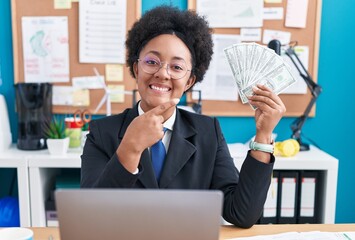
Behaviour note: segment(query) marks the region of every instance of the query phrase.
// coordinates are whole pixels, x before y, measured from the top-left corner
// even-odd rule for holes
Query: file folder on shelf
[[[277,207],[278,192],[279,178],[279,172],[274,170],[270,186],[268,191],[266,200],[264,205],[264,209],[261,217],[259,221],[260,225],[261,224],[277,223],[278,210]]]
[[[278,204],[279,216],[278,223],[297,223],[297,214],[298,200],[297,202],[298,196],[298,177],[299,175],[297,171],[282,171],[279,176],[280,178],[279,195]]]
[[[322,179],[322,173],[319,171],[300,171],[300,180],[299,182],[300,186],[300,190],[298,219],[298,223],[321,223],[321,211],[320,213],[321,205],[321,199],[320,197],[322,193],[322,189],[320,188]]]

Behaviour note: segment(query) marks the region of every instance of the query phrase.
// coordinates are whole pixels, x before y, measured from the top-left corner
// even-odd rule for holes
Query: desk
[[[220,240],[238,237],[243,237],[259,235],[274,234],[286,232],[297,231],[299,232],[314,231],[342,232],[349,231],[355,231],[355,224],[295,224],[290,225],[255,225],[249,229],[242,229],[232,226],[222,226],[220,233]],[[34,240],[48,240],[51,234],[54,240],[60,240],[59,235],[59,228],[31,228],[34,232]]]
[[[286,232],[300,232],[315,231],[332,232],[336,232],[355,231],[355,224],[277,224],[275,225],[255,225],[249,229],[243,229],[237,228],[233,226],[222,226],[220,233],[220,240],[238,237],[243,237],[259,235],[264,235],[281,233]]]

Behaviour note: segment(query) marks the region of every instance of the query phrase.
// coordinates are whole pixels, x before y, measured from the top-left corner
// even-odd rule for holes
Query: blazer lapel
[[[141,182],[144,187],[149,188],[158,188],[158,185],[151,162],[150,154],[149,153],[148,149],[145,149],[141,156],[140,163],[144,170],[144,171],[141,175],[138,180]],[[137,105],[133,108],[129,110],[123,123],[123,124],[118,136],[120,143],[129,125],[133,120],[134,118],[138,116],[138,104],[135,104]]]
[[[177,113],[173,131],[167,155],[162,172],[159,184],[160,188],[166,188],[169,184],[184,166],[196,150],[196,147],[187,139],[197,134],[196,133],[196,130],[186,121],[182,118],[180,114],[177,108]]]
[[[158,183],[156,179],[155,174],[153,169],[150,155],[148,149],[145,149],[141,156],[140,163],[142,166],[144,170],[144,171],[141,175],[138,180],[141,182],[144,187],[149,188],[158,188]]]

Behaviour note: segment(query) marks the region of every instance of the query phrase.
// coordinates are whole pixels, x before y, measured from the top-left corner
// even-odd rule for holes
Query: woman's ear
[[[188,80],[185,86],[185,92],[189,90],[194,84],[196,80],[196,76],[194,75],[192,75]]]
[[[135,79],[137,79],[138,73],[138,64],[139,63],[135,62],[133,64],[133,70]]]

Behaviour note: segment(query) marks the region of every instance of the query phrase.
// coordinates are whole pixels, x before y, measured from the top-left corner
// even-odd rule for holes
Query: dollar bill
[[[254,50],[254,45],[253,43],[249,43],[247,44],[246,45],[246,62],[245,77],[245,81],[248,82],[250,81],[251,70],[252,66],[252,62]]]
[[[264,46],[254,43],[239,43],[241,44],[236,44],[224,49],[224,52],[231,70],[233,74],[235,82],[237,83],[239,93],[241,100],[244,104],[248,102],[247,96],[253,95],[253,86],[260,84],[264,85],[270,88],[274,93],[279,94],[296,81],[296,79],[292,74],[288,65],[284,63],[283,59],[272,50]],[[251,106],[254,110],[255,107]]]
[[[244,94],[243,94],[242,90],[244,87],[242,84],[242,78],[241,71],[242,73],[241,67],[236,60],[238,58],[235,56],[235,52],[232,45],[232,47],[226,48],[225,47],[224,52],[230,67],[232,71],[233,76],[236,83],[237,84],[238,92],[243,103],[249,102],[248,101],[248,100]]]
[[[250,96],[254,94],[253,91],[253,87],[258,84],[264,85],[270,88],[275,94],[279,94],[280,93],[295,82],[296,81],[292,74],[291,73],[288,66],[286,64],[282,64],[275,69],[264,76],[255,81],[250,85],[242,90],[243,94],[246,96]]]

